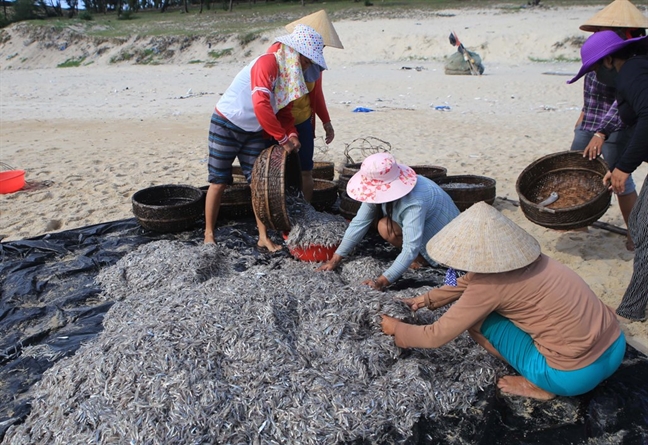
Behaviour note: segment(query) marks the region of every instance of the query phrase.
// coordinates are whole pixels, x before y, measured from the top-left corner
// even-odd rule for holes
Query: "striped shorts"
[[[648,175],[644,182],[637,200],[630,215],[628,223],[630,235],[635,245],[635,253],[633,265],[633,273],[620,305],[615,312],[619,315],[629,319],[642,321],[646,319],[646,309],[648,302]]]
[[[232,166],[234,159],[238,158],[242,170],[248,182],[250,182],[252,169],[256,159],[265,147],[262,131],[256,132],[248,132],[230,122],[214,111],[211,120],[209,134],[208,182],[215,184],[232,184],[233,180],[232,173]]]

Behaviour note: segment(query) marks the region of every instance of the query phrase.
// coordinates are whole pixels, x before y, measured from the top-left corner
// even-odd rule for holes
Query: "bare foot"
[[[215,241],[213,233],[208,234],[206,233],[205,232],[204,244],[215,244]]]
[[[631,238],[627,237],[626,241],[625,246],[628,251],[635,251],[635,247],[634,243]]]
[[[534,398],[534,399],[546,401],[554,398],[555,394],[543,390],[534,385],[525,378],[521,376],[504,376],[498,380],[497,385],[502,392],[506,394]]]
[[[419,262],[416,260],[414,260],[409,266],[410,269],[416,270],[424,266]]]
[[[260,239],[257,244],[258,247],[265,248],[269,250],[270,252],[274,252],[278,251],[282,249],[282,246],[278,245],[274,243],[269,239],[262,240]]]

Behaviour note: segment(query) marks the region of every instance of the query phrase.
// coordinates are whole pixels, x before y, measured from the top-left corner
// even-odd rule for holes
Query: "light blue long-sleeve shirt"
[[[410,193],[395,201],[393,207],[392,219],[402,228],[403,236],[403,242],[401,252],[390,267],[382,274],[392,283],[402,276],[412,262],[420,253],[430,264],[434,264],[425,248],[428,241],[446,225],[460,213],[458,209],[448,194],[431,180],[418,174],[416,184]],[[350,223],[336,254],[345,257],[360,243],[370,228],[376,216],[386,216],[386,204],[374,204],[362,203],[356,215]]]

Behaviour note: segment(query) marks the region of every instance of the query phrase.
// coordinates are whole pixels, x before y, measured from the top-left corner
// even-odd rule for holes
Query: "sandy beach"
[[[575,7],[446,11],[417,17],[344,20],[334,23],[345,49],[326,48],[325,55],[330,70],[324,73],[324,91],[337,137],[328,147],[318,138],[316,159],[334,161],[340,168],[346,161],[343,153],[363,138],[377,138],[388,143],[397,160],[410,165],[431,164],[446,167],[449,175],[474,174],[491,177],[498,181],[496,207],[538,239],[544,252],[577,271],[607,305],[616,308],[631,277],[633,253],[626,250],[623,235],[592,227],[585,231],[560,232],[541,227],[527,220],[514,202],[519,199],[514,185],[522,169],[544,155],[569,149],[582,103],[582,81],[570,86],[565,81],[579,69],[579,46],[588,35],[577,27],[598,11],[599,7]],[[263,52],[274,37],[285,33],[280,27],[212,66],[189,62],[205,59],[209,47],[198,40],[165,65],[110,64],[109,59],[116,47],[100,54],[84,42],[48,49],[9,28],[11,38],[0,44],[0,162],[26,171],[27,187],[16,193],[0,196],[0,237],[6,242],[133,216],[130,198],[137,190],[160,184],[206,185],[207,132],[213,107],[236,73],[256,55]],[[454,52],[447,35],[454,29],[469,50],[479,53],[486,69],[483,76],[452,76],[444,74],[444,60]],[[647,322],[624,325],[634,346],[648,352]],[[75,68],[56,68],[59,63],[85,52],[94,63]],[[601,221],[625,229],[616,199]],[[640,187],[648,169],[644,163],[633,176]],[[354,113],[356,107],[369,107],[373,113]],[[436,110],[437,105],[446,105],[450,110]],[[220,42],[223,49],[233,42]]]

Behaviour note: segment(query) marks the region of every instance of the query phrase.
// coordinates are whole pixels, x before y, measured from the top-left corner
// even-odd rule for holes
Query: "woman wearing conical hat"
[[[257,57],[239,72],[217,103],[211,117],[208,142],[209,153],[208,164],[208,189],[205,202],[205,225],[204,242],[208,244],[215,243],[214,231],[225,188],[232,183],[232,163],[237,157],[246,178],[250,183],[253,164],[265,147],[265,137],[271,136],[288,154],[299,150],[300,145],[291,110],[293,101],[308,93],[302,73],[314,64],[323,69],[327,68],[323,53],[324,43],[321,35],[309,26],[297,25],[291,34],[279,36],[274,51]],[[258,246],[273,251],[281,250],[281,246],[274,243],[267,234],[267,228],[257,216],[256,220],[259,233]]]
[[[615,86],[620,118],[632,129],[632,136],[616,165],[606,175],[603,180],[615,194],[623,194],[629,177],[641,164],[648,161],[648,36],[625,40],[612,31],[601,31],[588,38],[581,49],[582,66],[576,77],[567,82],[573,83],[588,72],[595,72],[599,81]],[[633,263],[633,274],[616,313],[627,321],[645,321],[648,302],[648,176],[646,176],[636,203],[629,218],[629,231],[636,247]]]
[[[313,166],[315,129],[316,117],[322,122],[326,144],[330,144],[334,140],[335,133],[326,103],[322,87],[322,68],[318,65],[313,63],[304,73],[304,78],[308,92],[293,102],[292,107],[292,113],[294,118],[300,144],[298,155],[300,163],[302,178],[302,191],[305,199],[310,202],[312,198],[314,186],[314,179],[312,174]],[[293,31],[297,25],[306,25],[312,28],[322,36],[325,47],[344,49],[336,31],[325,10],[321,10],[297,20],[285,26],[289,33]],[[267,50],[271,52],[275,50],[274,45]]]
[[[574,138],[570,150],[583,151],[584,156],[593,159],[602,154],[609,166],[614,168],[625,148],[630,136],[630,129],[620,120],[616,102],[616,89],[599,81],[593,72],[585,75],[583,83],[584,106],[574,128]],[[628,0],[615,0],[580,26],[581,31],[598,32],[604,30],[613,30],[625,39],[633,38],[645,34],[645,30],[648,26],[648,18]],[[637,199],[637,193],[633,177],[629,176],[623,193],[617,195],[620,210],[627,227],[630,214]],[[632,251],[636,247],[628,232],[626,239],[626,248]]]
[[[427,251],[432,259],[449,267],[468,272],[456,280],[456,286],[444,285],[425,294],[404,301],[413,311],[425,307],[432,309],[455,303],[432,325],[413,325],[385,315],[381,316],[383,333],[395,336],[395,344],[403,348],[438,348],[467,331],[478,344],[513,367],[520,375],[502,376],[496,384],[503,393],[547,400],[557,395],[572,396],[587,392],[612,375],[621,363],[625,352],[625,338],[613,311],[603,303],[574,271],[541,253],[540,246],[534,238],[491,206],[482,202],[475,204],[451,222],[427,243]]]

